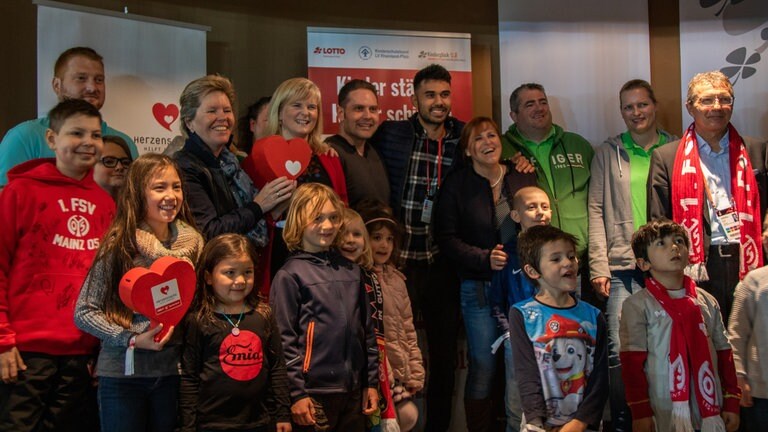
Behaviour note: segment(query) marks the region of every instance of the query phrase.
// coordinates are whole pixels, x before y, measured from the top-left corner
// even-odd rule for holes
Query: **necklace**
[[[243,304],[243,307],[238,319],[237,323],[233,323],[232,321],[226,313],[222,313],[222,314],[225,318],[233,327],[231,331],[231,334],[236,337],[240,334],[240,330],[239,327],[238,327],[243,318],[245,310],[245,304]]]
[[[499,176],[495,182],[491,184],[492,189],[496,187],[501,181],[503,177],[504,171],[504,170],[503,166],[499,165],[500,169],[500,172]]]

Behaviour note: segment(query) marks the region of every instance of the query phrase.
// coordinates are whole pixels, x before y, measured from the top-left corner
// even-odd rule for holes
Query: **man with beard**
[[[450,116],[451,104],[451,75],[443,66],[432,64],[417,72],[414,79],[412,102],[418,111],[406,121],[385,121],[370,141],[381,155],[389,177],[390,193],[390,205],[404,228],[401,258],[404,262],[409,294],[415,317],[422,315],[427,336],[429,365],[426,400],[426,431],[446,431],[450,423],[459,323],[459,284],[457,276],[440,253],[430,231],[433,204],[443,179],[454,163],[462,158],[457,153],[458,143],[464,123]]]
[[[339,154],[346,179],[346,183],[350,206],[354,209],[361,200],[375,200],[385,203],[389,202],[390,192],[386,171],[378,153],[368,142],[376,131],[379,124],[379,109],[376,88],[368,82],[360,79],[354,79],[345,84],[341,89],[338,96],[337,116],[339,121],[339,133],[326,139],[326,143],[332,146]]]
[[[97,110],[101,109],[105,101],[105,79],[103,59],[94,49],[86,47],[75,47],[62,52],[54,65],[54,77],[51,84],[60,102],[66,99],[82,99],[92,104]],[[16,165],[29,160],[39,158],[51,158],[55,155],[46,142],[45,135],[50,126],[50,119],[46,116],[41,118],[22,122],[8,131],[0,144],[0,189],[7,184],[7,172]],[[133,160],[139,156],[134,143],[127,135],[108,126],[106,122],[102,121],[102,135],[118,135],[128,144]]]

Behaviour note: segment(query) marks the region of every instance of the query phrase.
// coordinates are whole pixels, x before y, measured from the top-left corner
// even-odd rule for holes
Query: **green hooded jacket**
[[[552,215],[551,224],[575,236],[578,240],[577,252],[585,265],[586,253],[588,242],[588,187],[590,179],[590,168],[594,152],[590,143],[578,134],[566,132],[559,125],[553,125],[555,131],[553,144],[548,161],[538,161],[524,144],[515,124],[512,124],[502,138],[502,150],[504,156],[520,152],[529,159],[536,169],[538,186],[546,192],[551,201]],[[548,163],[552,174],[553,187],[550,186],[541,164]]]

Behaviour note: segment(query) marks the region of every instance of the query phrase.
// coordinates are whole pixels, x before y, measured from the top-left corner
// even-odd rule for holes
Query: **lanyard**
[[[442,157],[443,137],[438,141],[438,145],[436,159],[437,189],[439,190],[441,184],[442,162]],[[438,190],[435,190],[435,194],[433,194],[432,189],[430,161],[428,156],[426,161],[427,190],[427,196],[430,197],[434,196]],[[425,151],[429,156],[429,138],[425,136]]]

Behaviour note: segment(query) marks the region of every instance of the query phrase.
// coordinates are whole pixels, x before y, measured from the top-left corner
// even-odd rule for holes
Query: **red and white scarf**
[[[695,282],[686,276],[683,281],[684,297],[677,299],[670,297],[666,287],[652,277],[646,278],[646,288],[664,309],[672,321],[668,366],[670,393],[672,404],[672,430],[679,432],[693,432],[689,403],[692,381],[697,404],[703,420],[701,427],[702,432],[717,431],[725,431],[724,423],[720,416],[720,408],[717,395],[720,390],[716,381],[714,368],[710,353],[708,338],[701,311],[696,301],[697,295]]]
[[[706,280],[705,261],[702,216],[704,208],[704,179],[701,170],[699,150],[693,122],[685,133],[677,150],[673,167],[671,193],[672,214],[673,220],[685,228],[691,241],[689,256],[690,267],[686,273],[698,280]],[[760,215],[760,200],[756,181],[744,142],[733,126],[728,124],[729,142],[729,167],[731,175],[731,193],[740,222],[740,280],[750,271],[762,265],[762,221]]]

